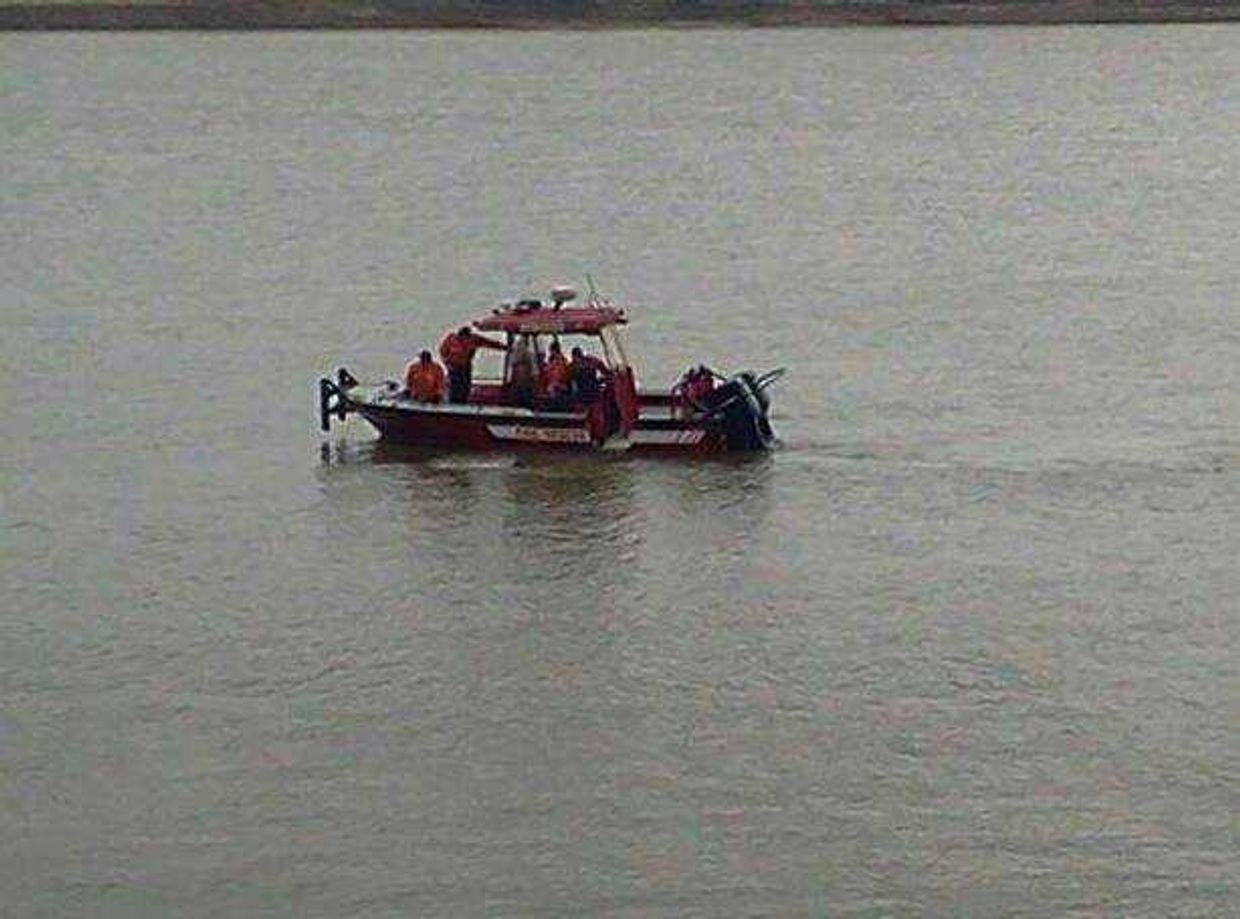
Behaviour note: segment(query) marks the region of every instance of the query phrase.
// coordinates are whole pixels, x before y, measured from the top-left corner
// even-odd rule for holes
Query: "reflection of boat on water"
[[[746,371],[725,377],[701,367],[705,377],[688,378],[668,391],[639,389],[620,334],[628,320],[624,311],[594,298],[585,306],[569,306],[577,294],[568,288],[555,288],[550,305],[531,298],[474,320],[473,329],[504,334],[507,344],[500,378],[474,381],[464,402],[436,403],[417,401],[397,381],[363,386],[343,367],[333,379],[320,379],[320,418],[323,431],[329,430],[332,416],[341,419],[354,412],[365,418],[387,443],[483,450],[511,447],[531,447],[578,450],[608,450],[694,454],[767,449],[774,441],[766,389],[783,374],[782,368],[760,375]],[[561,399],[528,398],[517,384],[521,360],[533,360],[542,368],[550,351],[562,339],[573,339],[594,347],[600,369],[597,390],[575,392]]]

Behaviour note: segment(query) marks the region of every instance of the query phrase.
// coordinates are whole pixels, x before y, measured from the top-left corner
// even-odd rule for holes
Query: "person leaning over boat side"
[[[445,373],[441,366],[434,361],[429,350],[424,350],[420,353],[418,361],[411,363],[406,371],[406,390],[415,401],[434,403],[442,402],[445,390]]]
[[[448,400],[454,403],[463,403],[468,401],[472,384],[472,362],[474,354],[479,347],[506,351],[508,346],[472,332],[468,326],[463,326],[457,331],[449,334],[443,339],[439,351],[448,372]]]
[[[684,391],[687,398],[694,407],[701,410],[704,404],[709,398],[715,387],[714,374],[704,365],[699,365],[687,372]]]

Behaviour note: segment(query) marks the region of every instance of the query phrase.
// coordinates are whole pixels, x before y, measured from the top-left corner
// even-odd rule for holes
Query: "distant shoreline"
[[[1217,0],[1173,2],[1162,0],[984,0],[980,2],[938,2],[931,0],[856,3],[814,0],[754,3],[656,3],[628,0],[597,7],[579,3],[531,0],[506,2],[433,0],[423,3],[354,3],[326,0],[293,3],[251,2],[233,3],[100,3],[0,4],[0,31],[291,30],[346,29],[569,29],[755,27],[797,27],[1098,24],[1111,23],[1193,23],[1240,21],[1240,3]]]

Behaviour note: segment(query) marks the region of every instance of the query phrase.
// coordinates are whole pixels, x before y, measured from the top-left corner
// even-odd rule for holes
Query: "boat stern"
[[[782,367],[759,375],[747,370],[736,373],[711,391],[704,406],[709,416],[720,419],[727,449],[731,451],[751,451],[769,449],[776,439],[769,420],[770,400],[765,390],[785,373]]]

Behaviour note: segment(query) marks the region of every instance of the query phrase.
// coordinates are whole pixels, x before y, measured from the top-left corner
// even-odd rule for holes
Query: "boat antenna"
[[[597,304],[597,295],[594,283],[590,274],[587,272],[586,277],[588,288],[588,301],[592,306]]]

